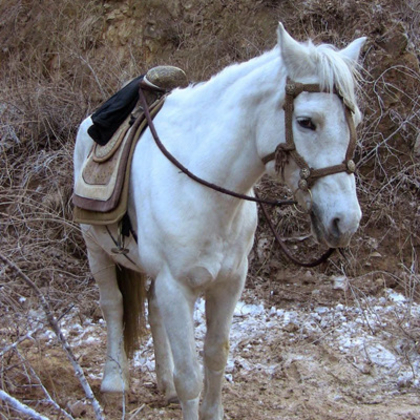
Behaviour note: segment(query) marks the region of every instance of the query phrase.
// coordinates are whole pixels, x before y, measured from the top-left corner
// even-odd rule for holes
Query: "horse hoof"
[[[166,398],[166,401],[167,405],[175,404],[179,404],[180,402],[177,396],[175,395],[171,396],[170,396]]]
[[[120,393],[120,394],[126,391],[129,389],[128,385],[121,381],[121,377],[116,380],[103,380],[100,389],[102,393]]]

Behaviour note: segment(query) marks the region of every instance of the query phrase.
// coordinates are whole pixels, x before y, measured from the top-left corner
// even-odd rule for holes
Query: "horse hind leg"
[[[144,286],[142,281],[137,279],[137,286],[135,283],[136,279],[132,276],[127,279],[125,275],[130,273],[126,269],[120,270],[105,252],[96,247],[92,249],[88,247],[88,257],[92,274],[99,287],[100,295],[100,304],[107,326],[107,354],[101,387],[101,391],[109,393],[123,392],[129,389],[129,373],[126,349],[131,353],[137,340],[135,331],[140,332],[139,325],[137,320],[142,307],[141,300],[140,288]],[[134,286],[136,291],[130,293],[129,289]]]
[[[116,274],[116,266],[112,264],[96,272],[92,273],[99,287],[100,295],[100,305],[106,322],[107,332],[107,343],[106,358],[101,388],[101,392],[123,392],[129,388],[129,377],[127,357],[124,347],[123,324],[123,298],[118,286]]]
[[[177,402],[178,400],[175,389],[173,377],[173,370],[174,368],[171,350],[165,327],[163,321],[156,299],[154,282],[151,283],[148,293],[148,317],[153,339],[157,381],[158,388],[165,396],[167,403]]]

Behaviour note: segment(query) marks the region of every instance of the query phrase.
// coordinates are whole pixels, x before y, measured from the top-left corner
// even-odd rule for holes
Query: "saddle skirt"
[[[133,115],[128,116],[105,146],[95,143],[88,157],[84,163],[79,177],[76,182],[73,196],[74,212],[73,217],[75,222],[96,225],[103,225],[115,223],[122,219],[127,210],[129,177],[133,152],[136,145],[147,125],[143,111],[133,120]],[[153,118],[164,104],[164,97],[150,105],[150,112]]]

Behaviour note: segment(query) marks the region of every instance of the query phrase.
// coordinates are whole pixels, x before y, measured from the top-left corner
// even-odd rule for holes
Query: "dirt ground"
[[[275,285],[275,293],[269,284],[249,285],[244,293],[242,303],[247,310],[235,314],[232,330],[231,354],[228,363],[223,391],[226,419],[337,420],[355,419],[366,420],[420,420],[418,368],[420,359],[418,342],[413,346],[413,340],[403,340],[395,325],[403,325],[401,315],[408,322],[418,322],[419,311],[412,309],[410,318],[404,311],[382,311],[387,305],[384,297],[392,288],[364,298],[360,292],[356,300],[349,290],[336,289],[328,276],[299,271],[283,273],[288,279]],[[99,391],[106,344],[105,322],[97,309],[94,297],[83,304],[92,305],[89,318],[87,308],[82,309],[76,304],[62,320],[61,325],[90,384],[103,409],[106,419],[182,419],[182,414],[178,404],[166,405],[163,397],[156,388],[153,357],[150,337],[145,336],[142,350],[136,353],[131,369],[131,392],[123,396],[103,395]],[[52,333],[42,330],[20,344],[18,353],[9,353],[3,363],[7,370],[1,374],[7,389],[14,385],[14,395],[50,418],[65,418],[43,401],[43,394],[37,381],[36,375],[54,399],[75,418],[90,419],[95,418],[70,365]],[[391,368],[385,363],[363,355],[373,354],[371,350],[372,341],[398,355],[396,338],[407,347],[399,357],[406,361]],[[349,336],[353,341],[367,333],[371,339],[363,343],[366,348],[360,351],[343,349],[341,345],[347,333],[340,327],[353,320],[361,313],[360,330],[353,330]],[[196,318],[198,351],[200,355],[204,330],[203,314]],[[25,417],[15,415],[3,406],[2,417],[11,420]],[[401,372],[411,364],[413,372],[408,381]],[[32,313],[34,321],[41,314],[39,310]],[[323,318],[323,314],[329,310],[333,317]],[[360,291],[354,281],[350,289]]]
[[[358,131],[357,164],[357,187],[363,214],[361,226],[348,249],[317,269],[299,269],[284,261],[261,217],[250,260],[250,271],[242,300],[246,306],[235,315],[232,330],[231,349],[223,392],[226,419],[327,420],[420,420],[420,279],[419,275],[420,223],[420,110],[418,96],[420,85],[420,12],[417,0],[295,0],[250,0],[132,1],[61,0],[28,1],[10,0],[0,5],[0,253],[33,281],[51,305],[102,408],[106,419],[181,419],[179,404],[166,405],[156,386],[150,338],[145,338],[142,350],[136,354],[131,366],[132,390],[124,396],[102,396],[99,390],[106,345],[106,330],[98,304],[98,292],[87,267],[85,250],[78,227],[72,221],[72,157],[75,132],[80,121],[128,80],[156,64],[173,64],[185,69],[193,82],[205,80],[233,61],[244,61],[274,46],[278,20],[298,39],[332,43],[340,48],[361,35],[369,38],[362,56],[362,80],[358,95],[364,119]],[[76,418],[90,420],[95,418],[72,368],[47,325],[37,297],[14,268],[0,261],[0,389],[51,419],[65,419],[50,402],[54,401]],[[302,258],[321,252],[308,237],[308,221],[292,210],[273,212],[273,220],[295,254]],[[258,188],[262,196],[279,198],[286,192],[265,179]],[[0,420],[29,419],[1,401]],[[197,350],[200,355],[204,331],[202,314],[197,307]]]

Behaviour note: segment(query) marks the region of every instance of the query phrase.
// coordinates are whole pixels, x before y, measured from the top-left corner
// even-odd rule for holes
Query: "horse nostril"
[[[341,219],[338,217],[337,217],[333,219],[332,224],[332,231],[335,237],[336,236],[340,236],[341,234],[340,225]]]

